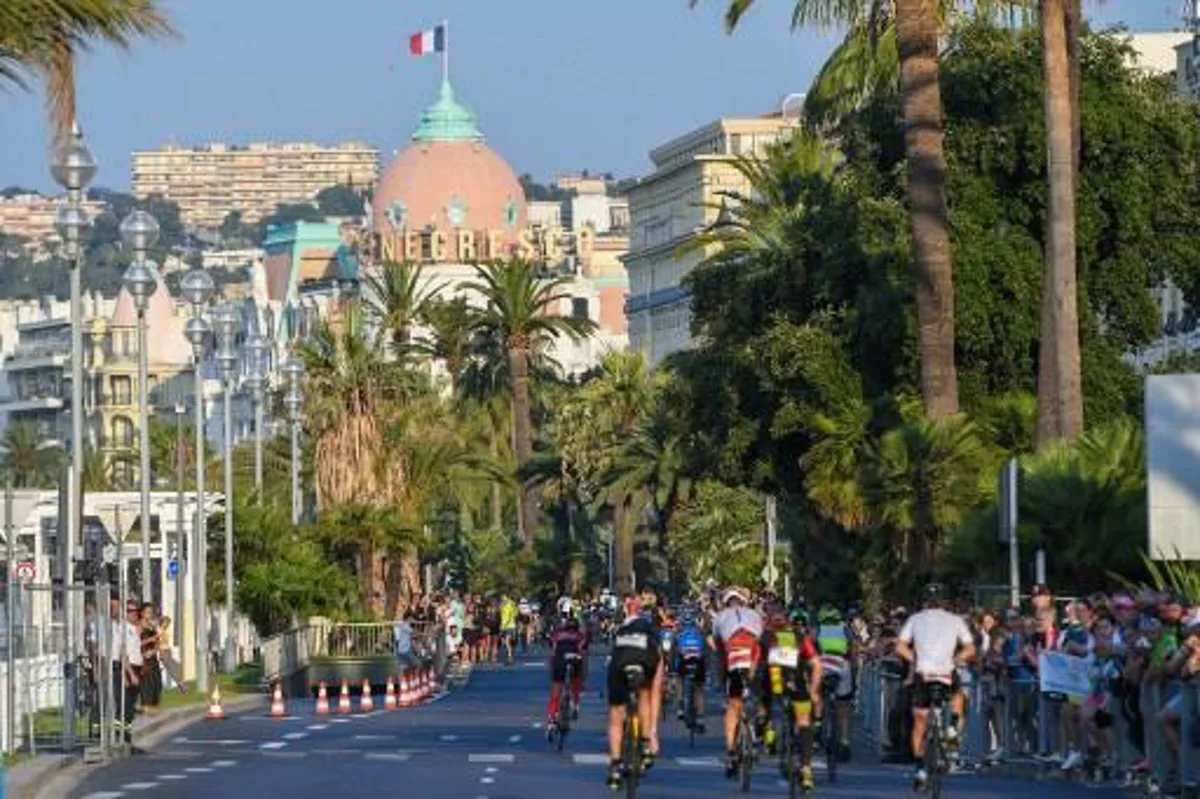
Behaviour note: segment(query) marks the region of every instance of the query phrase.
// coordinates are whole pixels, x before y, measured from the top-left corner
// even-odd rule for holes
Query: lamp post
[[[147,259],[147,252],[159,236],[159,225],[153,216],[144,210],[134,210],[120,223],[120,233],[124,244],[133,252],[134,260],[123,277],[123,283],[133,300],[137,314],[139,447],[140,451],[140,526],[142,553],[141,600],[155,602],[151,570],[150,539],[150,441],[148,425],[148,360],[146,312],[150,298],[158,288],[156,276]]]
[[[174,406],[176,421],[176,462],[177,506],[175,559],[178,564],[175,581],[174,634],[174,644],[182,650],[185,645],[183,634],[184,600],[184,586],[187,573],[184,540],[185,449],[183,445],[183,420],[187,409],[181,401]]]
[[[182,278],[180,286],[182,296],[191,305],[192,315],[185,328],[185,334],[193,348],[195,384],[196,486],[196,514],[193,530],[191,555],[195,625],[196,682],[198,690],[205,694],[208,690],[208,639],[206,591],[206,511],[205,507],[203,378],[202,364],[212,329],[202,314],[215,289],[212,278],[201,269],[192,269]]]
[[[263,456],[264,396],[267,385],[266,366],[266,357],[271,345],[265,336],[261,334],[254,334],[245,345],[249,363],[249,372],[245,380],[245,386],[250,392],[254,408],[255,443],[255,485],[257,501],[260,507],[263,501]]]
[[[226,633],[223,650],[223,671],[231,674],[236,668],[236,653],[233,629],[233,469],[232,400],[239,361],[235,346],[239,325],[238,313],[232,305],[224,305],[213,312],[213,325],[216,335],[218,348],[216,356],[222,377],[225,514],[225,580],[226,602]]]
[[[76,123],[70,139],[57,148],[52,158],[51,173],[56,183],[67,190],[67,202],[56,212],[56,226],[64,242],[64,253],[70,265],[71,371],[71,469],[69,485],[69,520],[59,520],[61,534],[66,533],[65,560],[63,571],[64,587],[74,583],[74,563],[76,548],[82,536],[83,498],[83,329],[81,277],[84,235],[91,224],[82,207],[83,192],[98,171],[96,161],[84,144],[82,133]],[[69,590],[64,590],[63,610],[65,647],[69,655],[64,676],[64,705],[66,709],[64,744],[68,751],[74,747],[76,688],[74,633],[74,600]]]
[[[300,384],[304,370],[303,364],[293,353],[283,364],[282,369],[288,382],[289,390],[284,402],[289,411],[291,423],[291,470],[292,492],[292,525],[299,525],[302,506],[300,492],[300,468],[299,439],[301,412],[303,401],[300,391]]]

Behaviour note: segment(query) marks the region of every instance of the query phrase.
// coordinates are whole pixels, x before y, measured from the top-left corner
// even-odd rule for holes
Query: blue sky
[[[444,18],[450,20],[451,74],[459,96],[475,109],[490,144],[517,168],[543,178],[581,168],[632,175],[648,169],[647,151],[673,136],[722,115],[755,114],[773,108],[786,93],[803,91],[837,38],[832,32],[787,32],[788,1],[761,0],[735,35],[725,36],[719,23],[723,0],[704,0],[692,11],[685,0],[403,0],[163,0],[184,39],[138,44],[130,54],[101,48],[80,59],[80,120],[102,168],[95,184],[127,189],[131,151],[171,142],[187,145],[217,140],[365,140],[389,154],[405,145],[422,108],[435,96],[440,69],[437,57],[409,57],[407,36]],[[48,190],[52,187],[46,168],[46,130],[41,94],[0,90],[0,186],[18,184]],[[1094,13],[1094,22],[1162,30],[1176,26],[1180,0],[1108,0]]]

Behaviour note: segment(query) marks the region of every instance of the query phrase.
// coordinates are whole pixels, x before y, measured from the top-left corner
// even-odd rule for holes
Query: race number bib
[[[773,649],[769,652],[768,659],[769,664],[789,668],[796,668],[799,663],[799,650],[793,647],[778,647]]]
[[[753,664],[753,650],[748,647],[743,648],[734,648],[729,650],[728,659],[728,670],[748,670],[752,668]]]

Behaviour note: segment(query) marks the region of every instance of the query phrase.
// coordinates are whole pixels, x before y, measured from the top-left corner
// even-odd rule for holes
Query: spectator
[[[1181,716],[1183,708],[1183,694],[1176,684],[1165,698],[1163,708],[1158,715],[1169,760],[1168,792],[1179,782],[1179,755],[1181,743]],[[1191,681],[1200,670],[1200,623],[1193,621],[1182,628],[1182,645],[1172,652],[1164,667],[1165,676],[1169,679]],[[1191,746],[1193,742],[1188,740],[1187,745]]]
[[[402,667],[407,667],[413,664],[413,630],[411,622],[411,611],[405,610],[396,620],[393,628],[394,654]]]
[[[160,631],[154,617],[153,606],[149,603],[145,603],[140,606],[139,614],[142,667],[139,677],[139,693],[142,711],[151,714],[157,711],[162,691],[162,674],[159,663]]]
[[[171,618],[163,616],[159,624],[159,641],[158,658],[163,670],[180,693],[187,693],[187,688],[183,681],[182,668],[174,659],[170,643],[170,629],[172,622]]]

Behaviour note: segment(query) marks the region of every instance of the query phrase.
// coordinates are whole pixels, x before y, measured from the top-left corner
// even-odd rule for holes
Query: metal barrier
[[[1090,733],[1104,741],[1100,760],[1088,759],[1090,777],[1123,779],[1128,783],[1145,782],[1152,786],[1177,785],[1185,795],[1200,795],[1200,681],[1145,684],[1128,696],[1118,684],[1099,705],[1094,698],[1075,700],[1043,694],[1036,677],[1017,678],[972,672],[963,675],[966,704],[959,752],[964,766],[1028,765],[1040,770],[1058,769],[1062,762],[1054,756],[1070,749],[1086,754]],[[910,705],[897,661],[869,660],[860,664],[856,700],[857,727],[880,756],[908,750]]]
[[[306,624],[263,640],[260,647],[262,657],[264,678],[268,683],[297,673],[305,668],[317,657],[335,660],[395,656],[403,660],[411,659],[413,664],[431,664],[440,675],[444,673],[447,663],[446,641],[440,624],[432,623],[408,623],[409,637],[407,645],[397,635],[397,622],[351,623],[317,619],[311,620]]]

